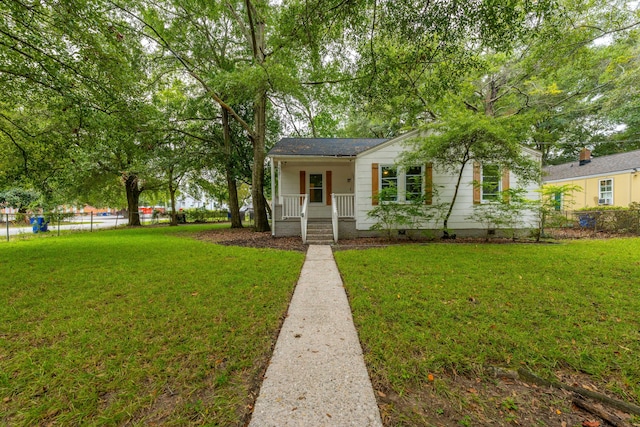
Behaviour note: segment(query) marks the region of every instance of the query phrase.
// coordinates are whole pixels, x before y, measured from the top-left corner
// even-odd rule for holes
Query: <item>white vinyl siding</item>
[[[356,219],[356,226],[358,230],[367,231],[376,222],[367,216],[368,212],[376,206],[372,204],[372,165],[377,164],[379,191],[382,187],[380,165],[394,165],[399,159],[403,151],[407,149],[401,137],[364,153],[357,157],[355,163]],[[474,199],[474,180],[473,167],[470,162],[463,171],[455,205],[448,224],[452,230],[484,229],[484,225],[466,219],[473,213]],[[446,171],[435,163],[432,167],[432,185],[435,190],[433,197],[433,206],[444,203],[449,203],[453,196],[459,173]],[[540,195],[535,191],[538,187],[535,183],[531,183],[526,187],[527,191],[525,197],[532,200],[539,199]],[[442,227],[442,223],[435,221],[423,224],[423,228],[437,230]],[[530,226],[535,226],[535,217],[531,212],[525,215],[524,222]],[[511,172],[510,179],[510,188],[516,188],[520,185],[516,175]],[[540,162],[540,154],[524,149],[526,154],[536,161]],[[398,185],[405,187],[407,182],[407,175],[398,176]],[[425,190],[424,175],[422,172],[422,194]],[[501,186],[501,175],[498,178]]]

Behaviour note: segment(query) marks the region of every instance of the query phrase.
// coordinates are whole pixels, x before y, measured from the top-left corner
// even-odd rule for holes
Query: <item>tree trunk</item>
[[[221,107],[222,114],[223,136],[226,159],[225,168],[225,174],[229,198],[229,209],[231,217],[231,228],[243,228],[240,216],[240,209],[237,190],[237,183],[234,174],[234,162],[232,152],[229,119],[229,115],[228,111]]]
[[[175,207],[175,197],[176,189],[171,186],[170,189],[170,200],[172,205],[171,212],[171,220],[170,225],[173,226],[177,226],[178,224],[177,217],[177,213]]]
[[[175,207],[175,197],[176,189],[174,185],[173,178],[173,167],[170,167],[169,172],[169,188],[171,207],[171,215],[170,226],[178,226],[177,217],[177,213]]]
[[[254,210],[255,220],[254,226],[256,231],[262,232],[270,230],[267,216],[265,199],[263,194],[264,188],[265,135],[266,131],[265,123],[266,115],[266,93],[261,93],[256,101],[255,106],[256,136],[253,142],[253,152],[254,158],[252,176],[252,197]]]
[[[259,232],[270,231],[270,227],[268,222],[265,199],[263,195],[264,185],[264,174],[266,125],[267,90],[265,86],[259,90],[254,102],[254,124],[255,134],[253,138],[253,149],[252,196],[255,222],[254,225],[255,230]],[[254,53],[256,61],[261,64],[264,63],[265,40],[264,29],[264,23],[260,22],[256,22],[254,27],[255,33],[255,45]]]
[[[272,209],[269,205],[267,200],[263,192],[263,201],[265,205],[267,212],[269,216],[273,217],[273,214]]]
[[[127,199],[128,212],[128,216],[129,226],[141,226],[139,210],[139,198],[142,191],[139,187],[138,182],[138,177],[134,174],[126,175],[125,182],[126,195]]]
[[[449,236],[448,229],[448,221],[452,213],[453,208],[456,201],[464,170],[464,168],[468,162],[468,159],[461,164],[461,166],[454,191],[454,193],[447,212],[443,220],[444,236],[447,237]]]

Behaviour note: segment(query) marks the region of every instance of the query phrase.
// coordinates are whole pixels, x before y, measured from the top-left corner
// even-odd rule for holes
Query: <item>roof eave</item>
[[[273,160],[311,160],[318,159],[316,160],[335,159],[355,159],[357,155],[309,155],[281,154],[268,154],[267,157]]]

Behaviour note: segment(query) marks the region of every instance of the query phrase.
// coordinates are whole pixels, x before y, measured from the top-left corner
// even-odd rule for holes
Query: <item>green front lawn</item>
[[[113,425],[186,424],[242,425],[274,342],[302,264],[304,254],[281,251],[226,247],[185,238],[210,226],[191,226],[174,228],[150,228],[77,234],[54,238],[11,242],[0,246],[0,425]]]
[[[636,403],[640,401],[640,238],[602,241],[579,241],[557,244],[494,245],[490,244],[434,244],[336,252],[336,259],[344,279],[369,368],[375,383],[401,394],[429,383],[429,374],[477,374],[486,366],[518,368],[525,367],[545,377],[552,377],[557,370],[585,373],[622,399]]]

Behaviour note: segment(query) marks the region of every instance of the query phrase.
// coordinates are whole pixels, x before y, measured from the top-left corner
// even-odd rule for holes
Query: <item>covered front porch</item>
[[[272,210],[273,214],[272,231],[273,236],[301,236],[303,242],[324,243],[337,242],[340,237],[353,237],[355,233],[355,194],[354,181],[355,169],[353,159],[338,159],[306,160],[277,158],[272,160],[271,177],[272,189]]]

